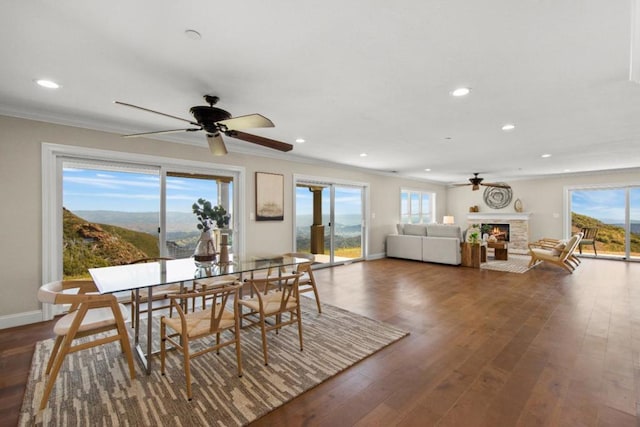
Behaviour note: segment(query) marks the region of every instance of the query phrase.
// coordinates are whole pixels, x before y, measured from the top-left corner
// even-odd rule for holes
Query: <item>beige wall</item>
[[[211,158],[212,162],[244,167],[246,171],[245,213],[246,247],[248,253],[260,253],[264,247],[273,254],[292,250],[293,232],[292,212],[293,207],[292,182],[294,174],[368,183],[370,189],[370,212],[376,215],[369,223],[370,228],[368,252],[371,257],[383,256],[385,249],[385,235],[394,231],[399,215],[399,191],[402,186],[434,192],[441,207],[436,216],[442,218],[447,201],[446,190],[443,186],[384,175],[371,174],[356,170],[236,154],[213,158],[204,144],[200,147],[146,139],[126,140],[112,134],[40,122],[0,116],[0,198],[2,205],[0,212],[0,272],[0,328],[40,320],[40,305],[35,297],[42,280],[41,216],[42,208],[41,181],[41,143],[70,145],[199,161]],[[249,219],[250,213],[254,211],[254,171],[283,173],[285,177],[285,222],[256,222]]]

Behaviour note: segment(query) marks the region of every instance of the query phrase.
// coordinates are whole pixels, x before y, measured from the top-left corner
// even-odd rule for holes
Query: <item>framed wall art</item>
[[[256,172],[256,221],[282,221],[284,218],[284,176],[281,174],[277,174],[261,172]]]

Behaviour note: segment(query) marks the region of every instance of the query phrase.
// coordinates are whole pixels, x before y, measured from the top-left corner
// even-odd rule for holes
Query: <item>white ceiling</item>
[[[390,2],[378,0],[323,1],[259,0],[228,2],[210,0],[60,1],[4,1],[0,18],[0,114],[10,115],[121,133],[181,128],[180,121],[112,104],[115,99],[190,119],[189,107],[204,104],[202,94],[214,94],[222,98],[218,105],[236,116],[259,112],[273,120],[277,127],[248,132],[296,145],[284,158],[307,157],[445,183],[465,181],[474,172],[482,172],[488,181],[557,174],[640,167],[640,84],[629,81],[634,0],[435,0]],[[206,146],[204,133],[166,135],[157,138]],[[230,151],[265,153],[265,149],[236,139],[224,138]],[[63,87],[49,91],[33,84],[38,78],[53,79]],[[449,92],[460,86],[472,87],[470,96],[454,99]],[[189,28],[201,33],[201,40],[189,39],[184,33]],[[501,125],[515,122],[515,131],[502,132]],[[295,144],[295,138],[306,138],[305,144]]]

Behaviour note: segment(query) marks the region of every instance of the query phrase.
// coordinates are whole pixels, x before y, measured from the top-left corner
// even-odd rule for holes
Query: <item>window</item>
[[[618,186],[598,186],[569,188],[568,193],[568,221],[570,234],[580,231],[585,228],[593,228],[597,229],[593,245],[583,245],[580,249],[580,253],[601,257],[607,257],[636,260],[640,259],[640,194],[640,186],[628,185]]]
[[[239,222],[244,210],[243,195],[244,168],[200,162],[53,144],[42,144],[43,158],[43,281],[47,282],[65,277],[85,277],[88,265],[78,259],[93,256],[92,266],[102,266],[105,257],[96,258],[96,235],[110,233],[118,238],[101,240],[110,266],[120,258],[138,255],[140,250],[146,256],[167,255],[178,257],[183,255],[171,252],[171,246],[187,247],[198,233],[190,206],[200,197],[222,205],[232,217],[229,227],[233,233],[233,252],[242,255],[244,239]],[[67,233],[71,229],[64,222],[71,217],[80,228],[86,224],[105,224],[85,227],[84,233],[76,233],[72,240]],[[117,240],[120,245],[113,247],[106,244]],[[185,249],[184,256],[190,255],[193,251]],[[73,251],[64,251],[73,244]]]
[[[431,223],[435,222],[434,211],[435,213],[435,193],[418,191],[413,190],[401,189],[401,223],[408,223],[416,224],[421,223]]]

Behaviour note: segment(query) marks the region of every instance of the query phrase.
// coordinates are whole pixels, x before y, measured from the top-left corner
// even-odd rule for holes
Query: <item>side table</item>
[[[461,244],[462,246],[461,261],[461,265],[467,267],[480,268],[481,262],[486,262],[486,246],[482,244],[473,244],[465,242]]]
[[[494,249],[494,258],[497,260],[508,260],[508,243],[504,241],[499,241],[497,242],[487,242],[487,246]]]

